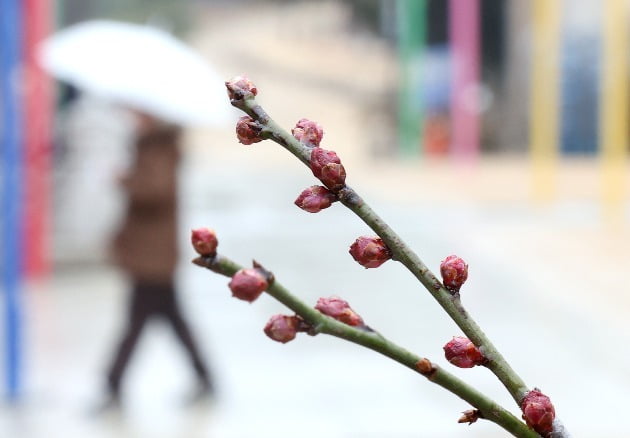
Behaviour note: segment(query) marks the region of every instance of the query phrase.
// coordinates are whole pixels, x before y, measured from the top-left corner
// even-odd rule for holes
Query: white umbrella
[[[223,82],[202,56],[190,47],[161,30],[146,26],[113,21],[96,20],[81,23],[67,28],[51,36],[42,43],[38,54],[41,65],[54,76],[98,95],[149,113],[169,121],[184,124],[205,124],[216,125],[226,123],[231,117]]]

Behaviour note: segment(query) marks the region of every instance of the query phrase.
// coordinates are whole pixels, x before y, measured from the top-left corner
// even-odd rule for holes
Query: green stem
[[[315,332],[328,334],[362,346],[382,354],[424,376],[430,381],[444,388],[467,402],[480,411],[483,418],[495,423],[516,437],[531,438],[540,436],[511,413],[498,404],[457,377],[451,374],[425,358],[418,356],[395,344],[376,332],[353,327],[342,323],[323,314],[301,301],[275,279],[267,289],[267,293],[288,307],[301,317],[311,326],[315,328]],[[224,276],[231,277],[243,267],[220,254],[213,257],[198,257],[192,262]]]
[[[488,360],[486,366],[501,380],[518,405],[529,389],[495,347],[484,332],[464,308],[458,294],[453,294],[444,287],[440,281],[394,231],[391,227],[374,212],[353,189],[346,187],[339,194],[340,201],[358,216],[378,234],[392,252],[394,259],[402,263],[425,287],[464,333],[483,353]]]
[[[338,192],[338,199],[359,217],[381,238],[391,251],[394,259],[402,263],[425,287],[464,333],[483,353],[488,360],[486,365],[497,377],[507,389],[518,405],[528,390],[524,382],[511,367],[475,321],[471,317],[463,306],[458,295],[451,294],[415,253],[385,221],[377,215],[365,201],[351,188],[347,186]],[[263,125],[262,135],[266,138],[273,140],[285,148],[309,167],[310,148],[301,143],[273,121],[252,95],[244,99],[231,101],[233,105],[246,113]]]

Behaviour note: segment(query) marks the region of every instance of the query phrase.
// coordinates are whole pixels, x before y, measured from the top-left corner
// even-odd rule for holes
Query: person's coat
[[[178,258],[177,239],[177,172],[180,155],[179,149],[180,129],[173,126],[159,125],[138,136],[136,143],[135,160],[128,173],[121,181],[128,197],[127,211],[113,243],[113,251],[114,261],[133,278],[137,281],[153,283],[171,282]]]

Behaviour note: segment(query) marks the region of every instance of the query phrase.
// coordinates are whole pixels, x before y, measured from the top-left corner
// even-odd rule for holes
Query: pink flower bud
[[[461,368],[470,368],[475,366],[484,364],[486,359],[478,348],[466,337],[455,337],[444,346],[445,356],[450,363]]]
[[[191,235],[191,241],[194,248],[197,253],[203,256],[207,256],[215,254],[218,244],[218,240],[215,231],[209,228],[198,228],[192,230]]]
[[[349,305],[346,301],[338,297],[333,296],[328,298],[320,298],[314,308],[322,313],[350,326],[363,326],[364,324],[362,319]]]
[[[335,152],[322,149],[318,147],[314,147],[311,153],[310,162],[310,166],[313,173],[326,187],[333,191],[337,191],[344,187],[345,185],[346,172],[340,160]]]
[[[440,269],[443,280],[444,286],[452,292],[458,292],[468,277],[468,266],[464,261],[464,260],[454,255],[450,255],[445,260],[441,262]]]
[[[349,252],[357,262],[366,268],[374,268],[378,267],[390,259],[392,255],[389,249],[379,237],[360,236],[350,247]]]
[[[313,121],[303,118],[298,121],[296,125],[292,130],[293,136],[299,141],[309,146],[314,147],[318,147],[322,139],[323,135],[323,128],[317,123]]]
[[[527,393],[521,402],[521,409],[523,413],[523,418],[530,427],[543,436],[548,436],[553,430],[553,422],[555,418],[555,410],[548,396],[545,395],[536,388]]]
[[[336,196],[326,188],[321,186],[311,186],[303,191],[294,202],[299,208],[311,213],[316,213],[331,206],[332,203],[336,201]]]
[[[242,99],[250,93],[252,97],[257,95],[257,88],[246,76],[242,75],[241,76],[237,76],[226,82],[225,83],[228,93],[230,100],[238,100]]]
[[[250,145],[259,142],[263,140],[260,136],[262,128],[259,123],[249,116],[243,116],[239,118],[236,127],[236,132],[239,142],[245,145]]]
[[[266,277],[259,269],[251,268],[249,269],[242,269],[234,275],[228,285],[231,290],[234,297],[245,301],[252,302],[255,300],[266,290],[269,285]]]
[[[264,329],[265,334],[270,338],[278,342],[286,343],[294,339],[298,331],[299,323],[299,317],[283,315],[278,314],[271,317],[265,326]]]

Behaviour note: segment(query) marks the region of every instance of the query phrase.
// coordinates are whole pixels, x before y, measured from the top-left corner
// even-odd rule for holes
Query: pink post
[[[25,197],[23,226],[24,238],[24,268],[26,276],[43,276],[50,272],[50,251],[49,247],[51,172],[52,94],[52,85],[50,80],[37,63],[35,54],[38,44],[49,34],[52,15],[50,0],[22,0],[24,15],[23,31],[24,51],[24,99],[23,107],[25,112],[24,121],[24,193]]]
[[[451,151],[456,158],[469,162],[475,161],[479,154],[479,143],[480,131],[479,116],[480,110],[479,87],[479,72],[480,66],[479,43],[480,24],[479,9],[479,0],[449,0],[449,28],[452,59],[451,117],[452,129],[452,140]]]

